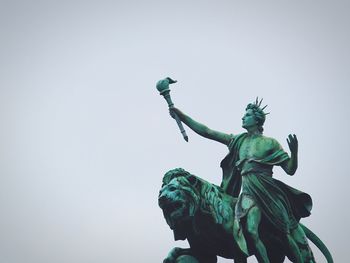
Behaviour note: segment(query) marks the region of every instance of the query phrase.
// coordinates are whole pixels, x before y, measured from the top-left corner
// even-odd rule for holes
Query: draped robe
[[[223,177],[221,185],[225,192],[235,197],[239,197],[235,208],[237,220],[245,216],[251,206],[257,205],[261,211],[263,215],[272,226],[283,233],[288,233],[297,226],[300,218],[309,216],[312,208],[312,198],[307,194],[289,186],[276,179],[272,178],[272,169],[274,165],[279,165],[289,158],[288,154],[280,147],[267,151],[262,158],[256,159],[252,158],[246,159],[240,159],[239,153],[242,142],[248,137],[247,132],[233,137],[229,145],[229,152],[226,157],[222,160],[221,165],[223,172]],[[242,198],[250,199],[252,201],[248,207],[242,205]],[[242,166],[244,166],[245,162],[249,162],[250,171],[242,171]]]

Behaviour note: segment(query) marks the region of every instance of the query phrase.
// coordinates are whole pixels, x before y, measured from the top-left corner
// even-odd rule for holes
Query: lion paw
[[[168,257],[164,259],[163,262],[164,263],[175,263],[175,260],[171,258]]]
[[[183,251],[183,249],[178,247],[173,248],[171,251],[170,251],[168,255],[163,261],[163,263],[175,263],[178,256],[180,256],[182,251]]]

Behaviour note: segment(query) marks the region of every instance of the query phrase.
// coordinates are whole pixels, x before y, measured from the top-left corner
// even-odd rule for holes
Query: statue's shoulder
[[[282,148],[280,143],[274,138],[263,135],[262,138],[264,142],[264,144],[266,144],[269,148],[274,149],[280,149]]]
[[[244,138],[246,135],[247,137],[247,132],[242,132],[244,133],[240,133],[238,134],[232,135],[235,139]]]
[[[236,135],[230,134],[231,138],[231,141],[238,141],[245,138],[247,136],[247,132],[242,132],[244,133],[234,134]]]
[[[237,145],[238,141],[239,142],[243,140],[247,133],[242,133],[238,134],[230,134],[230,140],[228,144],[228,148],[231,150],[235,145]]]

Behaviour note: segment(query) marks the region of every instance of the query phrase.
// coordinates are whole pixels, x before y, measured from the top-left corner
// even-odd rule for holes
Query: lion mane
[[[183,216],[192,222],[192,226],[197,234],[202,230],[198,223],[198,217],[203,218],[203,215],[206,219],[206,224],[210,224],[210,223],[222,225],[232,220],[234,205],[234,198],[229,197],[223,193],[223,190],[219,187],[191,174],[182,168],[176,168],[169,171],[164,175],[162,183],[162,188],[159,195],[159,201],[163,195],[166,199],[167,205],[170,205],[174,202],[176,202],[176,197],[182,196],[181,199],[188,208],[188,214]],[[182,233],[181,228],[181,224],[175,224],[178,222],[172,222],[167,213],[167,210],[162,208],[166,207],[160,200],[159,204],[163,210],[166,220],[170,227],[174,230],[175,240],[181,239],[185,239],[185,233]],[[171,194],[175,192],[177,194]]]

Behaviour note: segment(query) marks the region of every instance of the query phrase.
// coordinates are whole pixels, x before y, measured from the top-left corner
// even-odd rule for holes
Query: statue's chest
[[[251,158],[256,159],[260,159],[266,157],[271,151],[272,150],[267,141],[262,138],[258,137],[260,138],[246,138],[242,143],[239,150],[239,159],[247,159]]]

